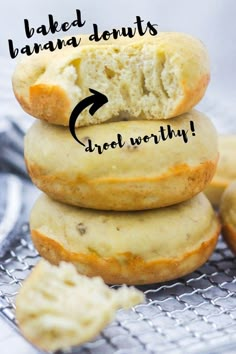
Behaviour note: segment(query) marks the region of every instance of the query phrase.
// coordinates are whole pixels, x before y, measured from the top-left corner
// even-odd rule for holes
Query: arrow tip
[[[106,95],[94,89],[89,88],[89,90],[94,96],[94,103],[89,110],[89,113],[92,115],[94,115],[97,110],[101,107],[108,102],[108,99]]]

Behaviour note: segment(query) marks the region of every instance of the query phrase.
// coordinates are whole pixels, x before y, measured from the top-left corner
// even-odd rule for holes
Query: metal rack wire
[[[118,311],[115,321],[106,328],[94,341],[73,349],[71,353],[88,353],[99,354],[114,353],[119,354],[136,353],[181,353],[185,352],[192,353],[236,353],[236,262],[234,257],[221,239],[216,250],[209,261],[202,267],[188,276],[163,284],[155,284],[139,287],[146,294],[146,303],[135,307],[131,310],[127,311],[122,310]],[[4,256],[0,260],[0,314],[14,326],[16,326],[14,313],[15,307],[14,300],[21,283],[40,258],[30,240],[27,225],[23,225],[21,235],[11,246]]]

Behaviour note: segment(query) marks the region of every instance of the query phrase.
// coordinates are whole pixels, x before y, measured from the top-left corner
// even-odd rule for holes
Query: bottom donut
[[[146,211],[122,212],[90,210],[66,205],[55,201],[44,195],[37,200],[31,212],[30,226],[33,242],[40,255],[52,263],[57,264],[61,261],[71,262],[75,265],[79,273],[91,276],[101,276],[107,284],[128,284],[138,285],[172,280],[190,273],[202,265],[209,258],[215,247],[220,231],[220,224],[208,200],[202,193],[193,198],[180,204],[168,207]]]

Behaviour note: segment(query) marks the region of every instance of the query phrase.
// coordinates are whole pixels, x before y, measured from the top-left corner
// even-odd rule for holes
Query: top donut
[[[74,107],[84,98],[91,95],[89,87],[106,95],[108,99],[108,103],[104,105],[91,117],[87,108],[80,114],[76,122],[77,126],[84,126],[101,123],[122,116],[138,119],[165,119],[177,116],[188,111],[196,105],[204,95],[210,76],[208,55],[204,46],[200,41],[187,34],[171,32],[167,33],[160,33],[156,36],[145,35],[144,37],[122,38],[94,44],[88,40],[88,36],[83,36],[78,48],[64,47],[54,52],[44,51],[29,57],[24,57],[17,66],[13,76],[13,88],[17,99],[25,111],[35,117],[53,124],[68,126],[70,115]]]

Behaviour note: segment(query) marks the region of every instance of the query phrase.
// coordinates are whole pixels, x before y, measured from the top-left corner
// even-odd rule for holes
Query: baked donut
[[[116,140],[119,133],[122,137],[123,147],[110,148],[101,154],[96,151],[92,152],[86,152],[85,147],[77,143],[71,135],[69,129],[51,125],[45,122],[37,121],[26,134],[25,141],[25,159],[29,174],[37,187],[56,200],[69,204],[82,207],[107,210],[141,210],[162,207],[181,202],[190,198],[204,189],[214,175],[218,157],[216,131],[209,119],[201,113],[196,111],[192,111],[179,117],[166,121],[123,121],[106,123],[77,129],[76,133],[80,140],[85,142],[89,139],[93,142],[101,145],[105,142],[111,142]],[[188,142],[184,143],[182,136],[169,138],[156,144],[152,138],[147,142],[142,141],[141,145],[130,145],[130,137],[137,137],[150,136],[154,134],[160,135],[160,127],[167,129],[168,124],[176,131],[188,130]],[[190,133],[190,120],[194,121],[195,127],[195,137]]]
[[[219,136],[219,162],[217,166],[216,172],[211,182],[206,188],[205,193],[214,206],[219,206],[222,194],[229,184],[235,180],[236,180],[236,135],[225,135],[223,136]]]
[[[54,351],[60,349],[67,349],[73,346],[78,345],[92,339],[97,336],[102,329],[114,318],[116,310],[120,308],[129,308],[143,301],[144,296],[140,290],[123,286],[117,290],[112,289],[105,285],[101,278],[89,278],[78,274],[72,264],[62,262],[58,267],[54,266],[42,259],[35,267],[30,275],[23,284],[22,288],[16,298],[16,316],[19,327],[25,337],[36,346],[46,351]]]
[[[74,264],[79,273],[91,276],[101,276],[107,284],[145,284],[166,281],[180,277],[191,272],[202,265],[207,260],[214,249],[218,238],[220,226],[211,204],[203,194],[199,194],[192,199],[174,206],[146,211],[128,212],[117,212],[94,210],[69,206],[52,200],[47,195],[42,195],[36,202],[32,210],[30,220],[30,227],[33,242],[40,255],[52,263],[57,264],[61,261],[66,261]]]
[[[107,96],[109,102],[102,107],[92,117],[86,109],[78,116],[77,125],[82,126],[101,123],[121,115],[136,117],[143,119],[161,119],[174,117],[188,111],[196,105],[203,96],[208,84],[210,75],[208,55],[204,46],[200,41],[187,34],[170,32],[171,33],[160,33],[156,36],[146,35],[142,37],[126,38],[99,42],[99,44],[93,44],[86,36],[82,36],[81,43],[77,48],[65,47],[52,53],[46,51],[22,59],[16,68],[13,77],[13,88],[17,99],[25,111],[34,117],[42,119],[54,124],[68,126],[70,114],[79,101],[90,95],[89,88],[96,90]]]
[[[231,183],[223,193],[220,205],[220,214],[222,225],[222,233],[225,240],[228,245],[232,251],[232,252],[236,254],[236,179],[235,182]]]

